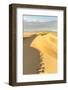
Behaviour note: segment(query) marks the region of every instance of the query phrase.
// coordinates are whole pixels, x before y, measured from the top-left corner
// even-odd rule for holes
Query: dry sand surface
[[[57,33],[55,32],[43,32],[45,33],[39,32],[41,33],[31,33],[33,34],[29,33],[25,33],[24,36],[25,37],[29,37],[29,39],[25,39],[24,42],[24,52],[25,50],[24,57],[24,74],[31,74],[36,73],[34,74],[39,73],[57,73]],[[29,44],[29,46],[26,50],[27,45],[28,42]],[[36,34],[36,36],[32,36],[32,35]],[[37,54],[35,56],[34,52],[35,53]],[[31,40],[29,43],[30,38]],[[31,39],[32,37],[34,39]],[[29,57],[33,57],[31,58],[29,58]],[[31,63],[28,62],[32,61],[31,62]],[[26,43],[26,47],[25,45]],[[33,51],[34,53],[32,53]],[[27,57],[28,57],[27,59],[26,57]],[[31,35],[31,38],[30,37]],[[34,50],[35,48],[35,51]]]

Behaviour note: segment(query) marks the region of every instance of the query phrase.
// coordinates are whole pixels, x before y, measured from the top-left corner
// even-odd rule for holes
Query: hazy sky
[[[33,32],[38,31],[57,31],[57,19],[58,21],[57,16],[48,16],[34,15],[24,15],[24,25],[23,23],[24,27],[24,30],[25,32],[29,31],[27,32],[31,31],[35,31]]]
[[[24,15],[24,21],[31,22],[37,22],[35,21],[40,22],[46,22],[53,21],[57,21],[57,16],[47,16],[35,15]]]

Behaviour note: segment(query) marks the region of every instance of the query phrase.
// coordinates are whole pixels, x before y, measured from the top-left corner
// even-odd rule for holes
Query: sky
[[[24,25],[23,23],[24,27],[24,31],[27,32],[29,32],[34,31],[32,32],[41,31],[57,31],[57,19],[58,21],[57,16],[49,16],[35,15],[24,15],[24,23],[23,21]]]
[[[57,21],[57,16],[46,16],[34,15],[24,15],[24,21],[31,22],[37,22],[35,21],[40,22],[46,22],[53,21]]]

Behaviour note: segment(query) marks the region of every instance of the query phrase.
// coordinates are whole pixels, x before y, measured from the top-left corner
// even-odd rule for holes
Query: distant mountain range
[[[24,21],[24,31],[35,31],[33,32],[37,31],[41,31],[39,30],[46,31],[55,31],[56,33],[57,29],[57,21],[53,21],[45,22],[37,22],[39,21],[34,22],[30,22]]]

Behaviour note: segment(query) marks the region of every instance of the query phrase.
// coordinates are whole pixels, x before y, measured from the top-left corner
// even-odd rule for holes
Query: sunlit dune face
[[[32,42],[30,46],[36,49],[40,52],[40,56],[42,60],[42,61],[44,64],[44,72],[47,73],[57,73],[57,33],[55,32],[49,32],[49,33],[45,35],[41,35],[39,34]],[[42,67],[41,68],[42,70]],[[41,73],[41,72],[40,71],[40,73]]]

